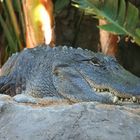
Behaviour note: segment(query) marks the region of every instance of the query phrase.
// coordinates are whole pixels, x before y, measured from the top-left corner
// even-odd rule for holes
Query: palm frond
[[[12,1],[6,0],[3,2],[1,2],[3,12],[4,13],[0,15],[0,24],[3,30],[3,32],[5,36],[6,42],[7,40],[7,46],[5,43],[5,46],[9,47],[10,53],[12,53],[18,51],[22,49],[23,45],[22,43],[24,42],[25,37],[25,33],[21,32],[21,29],[25,30],[24,23],[24,18],[22,14],[23,12],[21,10],[21,2],[19,1],[12,3]],[[15,10],[17,14],[21,14],[19,16],[19,20],[17,19],[17,15],[15,14]],[[17,9],[14,9],[15,8]]]
[[[139,11],[134,5],[129,2],[127,2],[124,0],[73,0],[74,2],[74,4],[73,5],[81,9],[85,10],[86,13],[89,14],[95,15],[96,17],[97,18],[102,19],[100,18],[107,20],[108,22],[109,23],[101,26],[98,27],[101,29],[103,29],[112,33],[118,34],[121,35],[128,35],[132,37],[139,46],[140,44],[140,26]]]

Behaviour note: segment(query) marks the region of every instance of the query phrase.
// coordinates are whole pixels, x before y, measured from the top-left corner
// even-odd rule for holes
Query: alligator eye
[[[101,61],[96,58],[93,58],[89,61],[92,65],[97,66],[101,66],[103,64],[100,62]]]
[[[87,62],[93,65],[98,67],[103,66],[103,62],[101,62],[98,58],[94,57],[90,59],[87,59],[81,60]]]
[[[100,66],[100,65],[97,61],[93,60],[90,60],[89,62],[94,65],[96,66]]]

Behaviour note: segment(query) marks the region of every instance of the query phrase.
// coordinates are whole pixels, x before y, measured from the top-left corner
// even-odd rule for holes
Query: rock
[[[18,94],[13,97],[13,98],[16,102],[25,103],[25,102],[28,103],[37,103],[36,98],[31,97],[33,96],[28,96],[24,94]]]
[[[1,98],[0,103],[0,140],[59,140],[140,140],[140,110],[139,105],[127,105],[123,106],[115,105],[109,105],[91,102],[85,103],[77,103],[72,105],[64,104],[55,105],[47,106],[43,105],[43,106],[39,105],[18,103],[11,99],[7,100],[3,100],[3,102]]]

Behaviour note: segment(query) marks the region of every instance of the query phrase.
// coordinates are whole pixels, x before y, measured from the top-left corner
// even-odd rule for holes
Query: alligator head
[[[129,102],[135,102],[139,103],[140,101],[140,79],[124,69],[121,65],[119,65],[115,58],[110,57],[104,55],[100,53],[94,53],[88,50],[76,49],[71,48],[67,52],[66,50],[67,57],[63,57],[57,58],[55,62],[53,64],[53,69],[55,74],[54,78],[54,82],[58,91],[65,94],[62,94],[65,96],[67,93],[71,98],[76,96],[76,98],[83,100],[83,99],[89,101],[97,101],[109,103],[113,102],[114,103],[121,103],[122,101]],[[62,53],[61,56],[63,55]]]

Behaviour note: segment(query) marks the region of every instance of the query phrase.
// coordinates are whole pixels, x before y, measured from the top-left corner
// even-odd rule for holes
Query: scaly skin
[[[136,77],[127,71],[118,64],[114,58],[106,56],[100,53],[94,53],[90,51],[86,50],[70,48],[59,46],[60,47],[51,48],[48,46],[42,45],[38,47],[33,49],[26,49],[19,53],[12,56],[6,63],[2,68],[1,72],[0,85],[0,92],[13,96],[19,94],[25,95],[29,95],[36,98],[43,98],[50,97],[60,99],[65,99],[69,101],[75,102],[84,101],[96,101],[106,103],[114,103],[122,101],[140,102],[140,78]]]

